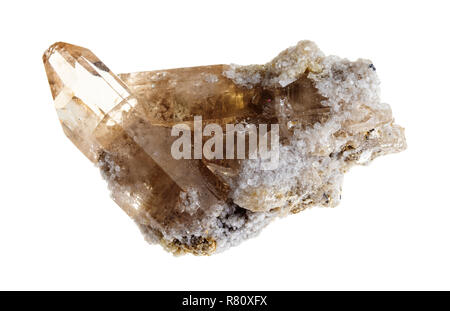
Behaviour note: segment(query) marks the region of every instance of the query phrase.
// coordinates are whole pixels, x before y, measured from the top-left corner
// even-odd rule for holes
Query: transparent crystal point
[[[52,45],[44,54],[43,59],[58,116],[66,134],[79,149],[92,161],[96,161],[94,151],[96,144],[92,136],[96,127],[109,111],[131,95],[124,83],[116,76],[89,50],[81,47],[61,42]]]

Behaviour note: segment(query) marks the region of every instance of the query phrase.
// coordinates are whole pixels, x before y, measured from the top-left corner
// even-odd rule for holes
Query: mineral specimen
[[[378,78],[373,64],[367,60],[350,61],[333,56],[325,56],[311,41],[301,41],[295,46],[287,49],[267,64],[246,66],[220,65],[131,73],[115,75],[90,50],[65,43],[55,43],[44,54],[43,59],[56,109],[65,134],[100,170],[107,182],[114,201],[136,222],[149,243],[158,243],[175,254],[192,253],[198,255],[207,255],[225,250],[256,234],[275,218],[316,206],[334,207],[339,203],[343,174],[354,164],[366,164],[381,155],[406,149],[404,130],[395,124],[389,106],[380,102]],[[194,128],[197,116],[201,117],[200,125],[218,124],[220,135],[234,138],[240,131],[229,132],[228,124],[241,125],[245,129],[253,125],[258,131],[265,125],[278,125],[279,137],[278,153],[277,168],[263,169],[266,159],[259,154],[254,158],[249,157],[250,149],[245,151],[244,157],[208,158],[192,150],[195,157],[175,159],[170,151],[177,137],[172,135],[173,127],[182,123],[187,130]],[[273,135],[275,127],[267,127],[266,137]],[[207,138],[204,132],[200,138],[204,144]],[[249,133],[244,133],[244,138],[249,140]]]

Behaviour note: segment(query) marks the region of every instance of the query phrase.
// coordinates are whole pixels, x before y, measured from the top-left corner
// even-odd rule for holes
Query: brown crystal
[[[203,255],[226,249],[255,234],[277,216],[297,212],[311,206],[335,206],[339,201],[342,175],[352,164],[365,164],[379,155],[403,150],[406,146],[402,129],[394,124],[389,107],[379,103],[376,75],[367,61],[350,62],[346,60],[327,58],[310,41],[302,41],[298,45],[283,52],[268,64],[247,66],[219,65],[121,74],[116,76],[90,50],[65,43],[55,43],[44,54],[43,59],[56,109],[64,131],[69,138],[90,160],[98,165],[109,186],[114,200],[138,225],[149,242],[157,242],[175,254],[190,252],[197,255]],[[174,159],[170,152],[172,144],[177,138],[170,135],[172,126],[181,122],[193,128],[194,116],[202,116],[203,125],[213,123],[221,125],[225,138],[227,124],[280,124],[281,168],[272,172],[264,172],[255,168],[254,160],[246,159]]]

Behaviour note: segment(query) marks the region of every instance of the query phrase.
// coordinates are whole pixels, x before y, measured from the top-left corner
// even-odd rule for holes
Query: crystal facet
[[[366,60],[350,61],[332,56],[325,56],[311,41],[301,41],[295,46],[284,51],[267,64],[246,66],[220,65],[131,73],[115,75],[90,50],[65,43],[55,43],[44,54],[43,59],[56,109],[65,134],[97,166],[108,183],[113,199],[139,226],[147,241],[160,244],[175,254],[192,253],[198,255],[206,255],[225,250],[256,234],[276,217],[298,212],[311,206],[335,206],[339,203],[343,174],[354,164],[367,164],[377,156],[404,150],[406,145],[403,129],[395,124],[389,106],[379,101],[379,81],[372,63]],[[218,124],[223,131],[222,136],[227,136],[227,124],[254,124],[260,129],[262,124],[278,124],[280,136],[278,169],[261,170],[261,158],[253,159],[175,159],[171,154],[171,146],[177,138],[171,135],[172,126],[183,123],[190,129],[195,128],[195,116],[202,116],[201,125]],[[201,137],[203,144],[209,137]]]

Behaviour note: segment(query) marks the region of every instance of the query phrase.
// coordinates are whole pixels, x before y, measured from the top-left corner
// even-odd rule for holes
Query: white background
[[[415,289],[450,289],[449,116],[449,7],[446,1],[304,1],[255,1],[179,1],[40,1],[5,1],[0,4],[0,91],[1,162],[0,177],[0,289],[76,289],[222,290]],[[222,63],[265,63],[284,49],[303,39],[312,39],[326,53],[354,59],[361,57],[372,59],[382,82],[382,99],[391,104],[397,123],[406,128],[408,151],[379,158],[368,167],[355,167],[345,177],[342,203],[335,209],[314,208],[272,223],[259,236],[221,254],[209,257],[174,257],[158,246],[146,244],[135,225],[111,199],[99,172],[64,135],[56,116],[41,57],[45,49],[56,41],[64,41],[89,48],[116,73]]]

